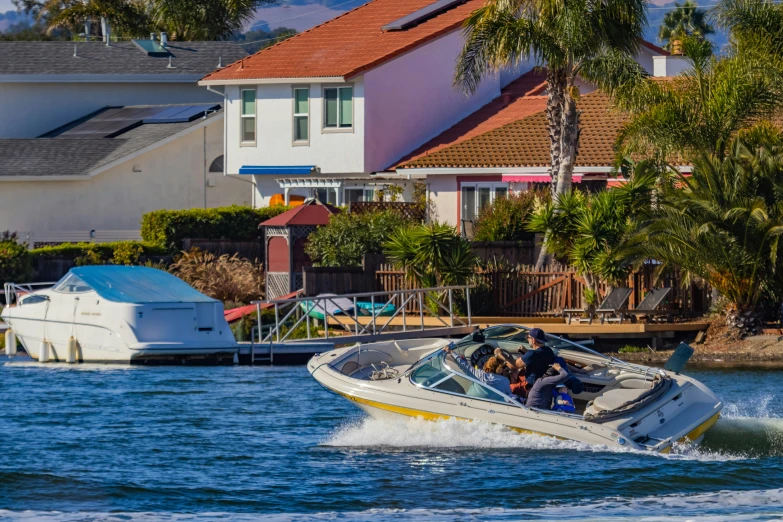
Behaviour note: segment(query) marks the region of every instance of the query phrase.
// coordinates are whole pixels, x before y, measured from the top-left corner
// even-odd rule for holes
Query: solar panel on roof
[[[132,40],[132,43],[143,52],[149,56],[158,57],[164,57],[169,56],[169,52],[166,48],[162,47],[159,43],[153,40]]]
[[[394,21],[382,27],[382,31],[396,31],[405,30],[436,16],[449,9],[464,3],[468,0],[439,0],[434,3],[415,12]]]
[[[207,105],[179,106],[170,108],[163,111],[154,116],[143,119],[144,124],[173,123],[181,123],[193,121],[195,119],[202,116],[208,111],[220,109],[218,104],[209,104]]]

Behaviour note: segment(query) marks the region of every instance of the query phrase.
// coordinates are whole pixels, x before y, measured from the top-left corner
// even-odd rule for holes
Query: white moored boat
[[[157,364],[188,363],[232,363],[238,347],[224,316],[222,303],[200,293],[175,276],[154,268],[122,266],[87,266],[74,268],[59,281],[48,288],[36,290],[40,286],[5,284],[6,302],[16,303],[3,309],[2,318],[30,356],[41,361]]]
[[[583,383],[585,389],[574,397],[577,410],[575,414],[528,408],[516,398],[506,395],[463,372],[444,350],[450,341],[431,339],[379,342],[341,348],[317,355],[308,362],[308,370],[322,386],[353,401],[373,417],[400,415],[435,420],[449,418],[484,421],[503,425],[520,432],[532,433],[612,447],[623,447],[655,452],[669,452],[676,442],[699,443],[705,433],[718,419],[723,405],[713,392],[696,380],[680,374],[633,364],[606,357],[583,346],[558,337],[548,336],[548,345],[568,363],[568,371]],[[516,325],[503,325],[480,331],[459,341],[454,351],[479,368],[497,347],[511,353],[530,349],[525,341],[528,328]]]

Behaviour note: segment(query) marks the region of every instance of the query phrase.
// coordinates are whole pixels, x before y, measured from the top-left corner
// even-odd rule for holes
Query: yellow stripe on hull
[[[350,400],[375,408],[411,417],[420,417],[426,420],[434,421],[439,420],[444,420],[452,418],[463,421],[473,422],[471,419],[456,417],[419,410],[385,404],[344,394],[340,392],[335,392]],[[561,437],[528,430],[512,426],[501,424],[505,427],[521,434],[527,434],[551,437],[561,440],[568,440]]]
[[[471,419],[450,416],[426,411],[391,405],[357,397],[333,390],[340,395],[352,401],[378,409],[410,417],[420,417],[426,420],[434,421],[454,418],[458,420],[471,421]],[[696,440],[709,430],[719,420],[720,412],[716,414],[703,423],[698,426],[678,441],[681,443],[686,443]],[[527,434],[551,437],[561,440],[568,440],[564,438],[507,425],[503,425],[505,427],[521,434]],[[671,445],[660,450],[660,453],[667,454],[671,452]]]

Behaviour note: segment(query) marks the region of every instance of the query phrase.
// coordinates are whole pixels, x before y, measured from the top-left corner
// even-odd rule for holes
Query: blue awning
[[[258,175],[307,175],[312,173],[315,169],[315,165],[295,166],[252,166],[247,165],[240,167],[239,174]]]

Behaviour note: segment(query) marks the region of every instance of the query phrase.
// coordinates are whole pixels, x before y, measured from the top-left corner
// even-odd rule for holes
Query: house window
[[[247,144],[254,144],[256,140],[256,89],[242,89],[241,94],[241,142]]]
[[[357,202],[370,202],[374,201],[374,189],[354,188],[346,188],[345,191],[345,199],[346,203]]]
[[[505,183],[461,183],[461,220],[473,220],[477,219],[481,211],[492,204],[498,198],[505,198],[508,193],[508,185]]]
[[[314,190],[314,196],[319,202],[333,205],[337,205],[336,198],[336,190],[332,188],[319,188]]]
[[[351,129],[353,126],[353,87],[339,87],[337,88],[324,88],[324,129]]]
[[[294,128],[294,142],[301,143],[307,143],[309,140],[309,88],[294,88],[294,118],[293,122]]]

